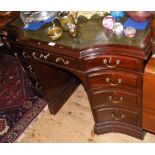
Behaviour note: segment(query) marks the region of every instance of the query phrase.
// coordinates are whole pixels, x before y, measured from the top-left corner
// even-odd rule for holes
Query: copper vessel
[[[151,17],[151,12],[149,11],[126,11],[125,14],[126,12],[127,16],[134,20],[134,21],[139,22],[143,22],[147,20]]]

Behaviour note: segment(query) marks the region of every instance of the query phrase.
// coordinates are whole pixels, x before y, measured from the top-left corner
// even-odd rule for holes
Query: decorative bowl
[[[58,27],[54,27],[48,31],[48,34],[50,38],[54,41],[55,40],[57,40],[61,38],[62,34],[63,33],[62,28]]]

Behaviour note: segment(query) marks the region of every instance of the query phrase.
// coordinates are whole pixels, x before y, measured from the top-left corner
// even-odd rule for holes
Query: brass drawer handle
[[[40,87],[39,82],[36,82],[35,86],[37,89],[41,89],[41,85]]]
[[[112,113],[112,115],[111,115],[113,119],[117,120],[118,121],[123,120],[125,118],[125,114],[120,114]]]
[[[32,66],[30,65],[26,67],[28,68],[27,69],[32,73]]]
[[[28,57],[26,54],[26,52],[24,52],[22,53],[23,57],[27,59]]]
[[[110,65],[111,61],[111,57],[109,60],[105,59],[103,59],[103,64],[105,64],[107,68],[116,68],[119,63],[120,65],[120,60],[116,60],[116,63],[114,65]]]
[[[39,58],[36,57],[36,53],[34,52],[33,51],[32,55],[34,59],[39,60],[40,60],[40,56]]]
[[[23,57],[27,59],[31,58],[31,56],[27,55],[26,52],[23,51],[22,53]]]
[[[26,53],[24,51],[22,54],[24,58],[27,58]]]
[[[120,97],[119,100],[113,100],[112,96],[109,96],[109,99],[112,103],[117,104],[122,102],[123,101],[123,97]]]
[[[37,53],[33,52],[32,55],[34,58],[34,59],[38,60],[42,60],[40,59],[44,57],[45,56],[41,53],[40,55],[37,59],[36,54]]]
[[[33,58],[37,60],[41,60],[42,58],[46,59],[50,56],[49,52],[47,55],[45,55],[41,53],[39,57],[36,57],[36,53],[34,51],[32,54]]]
[[[62,61],[66,66],[67,64],[68,66],[69,62],[68,60],[64,60],[63,58],[58,57],[55,59],[55,63],[56,62]]]
[[[116,86],[122,83],[122,79],[119,78],[117,81],[117,83],[112,83],[110,82],[110,78],[106,78],[106,82],[110,84],[108,85],[115,86]]]
[[[27,68],[30,72],[31,74],[35,75],[35,71],[34,73],[32,66],[30,65],[28,66],[27,67]]]
[[[44,55],[44,59],[46,59],[50,56],[49,52],[47,55]]]
[[[34,86],[34,84],[32,84],[31,80],[29,83],[31,86],[41,90],[42,88],[39,84],[39,82],[36,82]]]

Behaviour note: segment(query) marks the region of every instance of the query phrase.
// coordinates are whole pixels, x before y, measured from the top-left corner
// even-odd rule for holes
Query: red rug
[[[16,142],[16,141],[25,130],[32,122],[43,110],[46,107],[47,103],[45,100],[40,97],[35,95],[30,88],[30,86],[24,81],[27,81],[27,77],[23,77],[23,72],[19,64],[14,57],[6,55],[1,59],[0,64],[0,142],[3,143],[11,143]],[[32,94],[28,96],[25,95],[28,94]]]

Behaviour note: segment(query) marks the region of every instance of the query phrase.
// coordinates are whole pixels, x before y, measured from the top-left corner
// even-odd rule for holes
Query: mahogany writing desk
[[[50,23],[45,25],[40,29],[36,31],[27,31],[22,29],[23,24],[19,18],[18,18],[3,30],[9,32],[8,40],[12,46],[12,50],[20,61],[25,71],[29,77],[31,85],[35,92],[46,97],[49,104],[49,109],[52,114],[56,114],[60,108],[75,89],[79,83],[82,83],[87,93],[95,123],[94,128],[94,132],[98,134],[109,132],[120,132],[142,139],[144,133],[142,128],[143,80],[143,72],[147,61],[151,53],[152,49],[150,41],[151,35],[149,25],[145,31],[137,31],[136,36],[132,38],[128,38],[123,35],[119,36],[105,30],[102,25],[102,19],[98,18],[93,18],[90,20],[83,18],[79,18],[78,25],[78,37],[73,38],[66,32],[64,32],[62,38],[53,44],[50,39],[47,33],[51,25]]]

